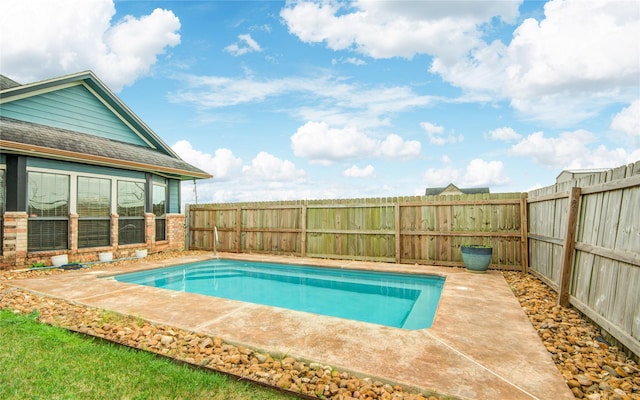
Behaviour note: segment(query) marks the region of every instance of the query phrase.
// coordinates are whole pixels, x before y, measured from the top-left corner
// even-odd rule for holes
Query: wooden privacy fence
[[[462,266],[460,247],[465,244],[481,244],[493,246],[492,268],[499,269],[522,270],[526,268],[526,231],[526,197],[519,193],[360,199],[217,204],[191,204],[187,206],[187,242],[190,249],[277,254],[288,254],[306,257],[331,258],[453,266]]]
[[[529,225],[528,243],[529,249],[529,270],[559,293],[559,302],[563,305],[571,304],[596,323],[634,353],[640,356],[640,160],[634,164],[543,188],[529,193],[527,198]]]

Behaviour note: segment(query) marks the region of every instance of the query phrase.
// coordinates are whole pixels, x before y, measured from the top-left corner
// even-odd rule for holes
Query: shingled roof
[[[56,159],[66,159],[76,162],[82,162],[94,165],[117,166],[178,177],[179,179],[210,178],[209,174],[181,160],[145,147],[128,144],[77,132],[13,119],[0,116],[1,133],[0,138],[0,151],[8,153],[22,153]]]
[[[470,188],[459,188],[451,182],[448,186],[444,187],[426,188],[425,192],[425,196],[436,195],[466,194],[486,194],[490,193],[490,188],[486,187]]]
[[[0,74],[0,90],[2,90],[9,89],[14,87],[21,86],[19,83],[5,76]]]
[[[50,126],[47,119],[30,119],[31,113],[23,121],[20,113],[13,115],[0,113],[0,152],[8,154],[21,154],[38,157],[141,171],[150,172],[181,180],[212,178],[210,174],[184,161],[104,84],[90,70],[78,73],[23,85],[5,76],[0,75],[0,89],[1,97],[0,106],[48,91],[61,89],[76,84],[80,84],[92,93],[127,126],[131,129],[131,133],[149,146],[144,146],[104,137],[85,125],[77,130],[66,126]]]

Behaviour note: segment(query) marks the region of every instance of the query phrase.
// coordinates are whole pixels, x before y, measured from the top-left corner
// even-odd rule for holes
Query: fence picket
[[[221,242],[216,246],[219,251],[241,252],[246,251],[265,253],[303,255],[310,257],[327,257],[376,261],[388,261],[455,266],[463,266],[459,248],[466,243],[491,245],[495,248],[492,268],[521,270],[523,257],[520,243],[527,227],[521,227],[523,209],[520,193],[485,195],[440,196],[367,199],[322,200],[249,203],[189,205],[189,248],[206,249],[211,245],[210,234],[216,225]]]
[[[558,244],[559,233],[567,229],[568,197],[563,193],[574,186],[581,189],[580,206],[575,238],[572,242],[576,249],[572,269],[568,301],[610,333],[624,346],[634,353],[640,356],[640,252],[640,161],[633,164],[529,192],[527,196],[529,225],[528,244],[530,249],[528,269],[546,282],[562,295],[562,273],[562,250],[569,243],[565,240],[563,245]]]

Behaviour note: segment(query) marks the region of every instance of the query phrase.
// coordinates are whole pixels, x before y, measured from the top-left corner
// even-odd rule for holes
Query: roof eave
[[[7,153],[18,154],[52,159],[66,161],[81,162],[85,162],[96,165],[121,168],[125,169],[149,172],[157,174],[173,176],[181,180],[204,179],[210,179],[214,176],[204,172],[187,171],[186,170],[155,165],[142,162],[123,160],[102,156],[78,153],[69,151],[27,144],[8,141],[0,139],[0,151]]]
[[[119,99],[120,98],[90,70],[80,72],[35,82],[7,89],[0,91],[4,99],[15,96],[23,95],[28,92],[41,90],[74,82],[82,81],[92,89],[98,93],[113,107],[122,113],[124,117],[152,138],[156,145],[160,146],[166,153],[176,158],[180,158],[162,139],[123,102]]]

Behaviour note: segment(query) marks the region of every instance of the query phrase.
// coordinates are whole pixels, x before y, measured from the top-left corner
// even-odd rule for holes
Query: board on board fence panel
[[[472,196],[432,197],[434,204],[424,201],[426,197],[408,197],[400,199],[417,204],[404,204],[397,199],[363,199],[335,201],[331,203],[320,201],[304,202],[306,219],[302,221],[302,206],[294,207],[292,203],[239,205],[228,205],[227,209],[209,206],[200,209],[192,208],[192,213],[211,211],[215,215],[199,218],[193,218],[189,228],[196,230],[217,226],[221,242],[225,242],[233,236],[234,230],[242,235],[241,248],[280,251],[300,250],[291,243],[303,241],[299,235],[285,235],[277,230],[296,230],[303,234],[307,254],[331,254],[398,259],[456,260],[460,258],[458,247],[468,242],[491,244],[496,247],[496,259],[507,264],[517,265],[521,254],[511,245],[518,242],[512,239],[491,237],[491,233],[513,229],[516,233],[520,231],[519,194],[498,195],[476,195]],[[516,199],[516,202],[491,204],[492,199]],[[195,242],[206,242],[206,233],[200,233],[201,239],[194,234]],[[485,232],[483,236],[474,238],[473,232]],[[463,200],[464,206],[455,203]],[[396,250],[396,243],[402,248]]]
[[[618,229],[622,232],[628,232],[628,235],[621,235],[617,238],[614,249],[625,250],[634,253],[640,253],[640,185],[624,191],[623,201],[621,202],[620,225]]]
[[[575,240],[577,244],[572,266],[570,301],[583,312],[611,333],[626,346],[638,352],[640,339],[640,263],[637,256],[640,252],[640,162],[538,190],[529,193],[529,236],[530,268],[553,282],[558,282],[563,250],[556,240],[566,232],[568,197],[535,200],[536,196],[540,197],[556,192],[568,191],[575,185],[582,188]]]

